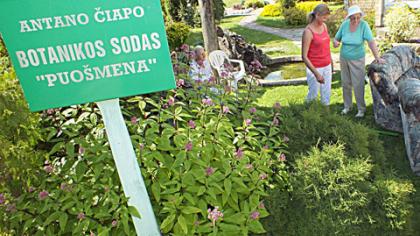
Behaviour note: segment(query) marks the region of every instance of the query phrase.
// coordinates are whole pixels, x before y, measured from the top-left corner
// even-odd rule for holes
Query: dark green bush
[[[168,22],[166,26],[166,32],[168,37],[168,41],[169,45],[172,50],[181,46],[185,41],[189,35],[190,31],[190,27],[186,24],[182,22]]]
[[[375,17],[375,11],[373,10],[369,11],[365,11],[365,15],[366,14],[363,18],[363,20],[365,20],[368,24],[374,35],[376,34]]]
[[[246,8],[260,8],[265,6],[264,1],[260,0],[246,0],[244,4]]]
[[[332,13],[326,22],[328,28],[329,34],[332,37],[334,37],[338,30],[341,24],[342,24],[347,13],[346,12],[344,9],[338,9]]]
[[[277,3],[279,3],[282,9],[285,9],[295,7],[297,1],[295,0],[278,0]]]
[[[288,8],[283,10],[283,15],[285,20],[288,25],[299,26],[304,25],[306,22],[306,13],[302,10],[295,7],[291,7],[293,8]]]

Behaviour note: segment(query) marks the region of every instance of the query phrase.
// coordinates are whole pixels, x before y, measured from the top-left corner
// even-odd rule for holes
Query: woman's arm
[[[321,75],[316,69],[313,65],[308,58],[308,53],[310,45],[311,42],[313,37],[311,32],[307,29],[305,29],[303,33],[302,40],[302,49],[301,53],[302,55],[302,59],[305,64],[312,72],[315,76],[316,78],[319,83],[324,83],[324,79]]]
[[[375,61],[381,64],[385,63],[385,60],[381,58],[380,58],[377,46],[375,40],[372,40],[368,42],[368,45],[371,51],[375,58]]]

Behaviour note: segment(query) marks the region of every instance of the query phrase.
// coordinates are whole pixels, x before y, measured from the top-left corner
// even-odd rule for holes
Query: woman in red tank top
[[[308,94],[306,100],[311,101],[317,98],[319,91],[321,92],[321,102],[325,105],[329,105],[331,92],[331,82],[332,74],[330,44],[330,39],[325,21],[328,19],[330,12],[326,4],[318,4],[308,17],[308,21],[309,23],[305,29],[302,38],[302,58],[307,68]]]

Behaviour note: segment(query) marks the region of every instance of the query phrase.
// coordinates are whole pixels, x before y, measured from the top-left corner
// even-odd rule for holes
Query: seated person
[[[192,79],[196,81],[200,81],[201,82],[210,80],[211,77],[213,77],[213,73],[209,62],[207,58],[206,57],[205,49],[201,46],[197,46],[194,50],[194,57],[190,64],[190,71],[189,73]]]

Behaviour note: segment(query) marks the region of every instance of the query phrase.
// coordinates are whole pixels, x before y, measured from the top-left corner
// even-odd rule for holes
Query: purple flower
[[[281,153],[278,159],[280,161],[286,161],[286,155],[283,153]]]
[[[284,136],[283,139],[284,142],[287,143],[289,142],[289,138],[286,136]]]
[[[183,87],[185,85],[185,81],[182,79],[178,79],[176,83],[176,86],[179,87]]]
[[[50,115],[54,114],[55,110],[53,109],[48,109],[47,112],[48,115]]]
[[[185,51],[185,52],[189,51],[189,45],[187,44],[183,44],[180,46],[180,50]]]
[[[222,71],[220,75],[223,79],[224,78],[228,77],[228,75],[229,75],[227,71]]]
[[[40,192],[38,198],[39,196],[39,200],[43,200],[47,198],[49,196],[49,192],[44,190],[45,191],[42,191]]]
[[[188,122],[188,126],[192,129],[195,129],[196,125],[194,121],[193,120],[189,120]]]
[[[111,227],[116,227],[118,225],[118,221],[117,220],[113,220],[111,224],[113,226]]]
[[[226,114],[230,112],[230,110],[228,106],[223,106],[222,109],[223,113]]]
[[[245,121],[245,125],[248,126],[250,126],[252,122],[252,120],[250,119],[246,119]]]
[[[16,212],[16,205],[14,204],[7,204],[6,207],[6,211],[9,212]]]
[[[259,179],[263,180],[266,179],[267,179],[268,175],[264,173],[262,173],[261,175],[260,173]]]
[[[82,146],[80,146],[78,152],[80,155],[84,154],[85,150]]]
[[[137,117],[133,116],[131,118],[131,124],[135,125],[137,122]]]
[[[167,102],[168,106],[173,106],[175,102],[175,99],[172,97],[171,96],[168,100],[168,104]]]
[[[81,220],[85,219],[85,214],[82,212],[80,212],[79,214],[78,212],[77,219]]]
[[[44,171],[48,173],[52,173],[54,169],[52,165],[50,164],[45,166],[44,167]]]
[[[213,105],[213,102],[211,98],[205,98],[207,99],[202,99],[202,102],[204,105],[211,106]]]
[[[249,109],[249,111],[251,114],[256,112],[256,108],[254,107],[253,107]]]
[[[31,186],[28,188],[28,192],[31,193],[35,191],[35,188]]]
[[[281,104],[278,102],[276,102],[273,106],[273,108],[277,110],[281,109]]]
[[[3,194],[0,194],[0,203],[1,205],[4,204],[6,199],[5,198]]]
[[[246,165],[246,169],[251,170],[253,169],[253,165],[249,163]]]
[[[211,208],[208,208],[208,220],[209,218],[212,222],[212,225],[215,226],[216,222],[217,221],[222,218],[223,218],[223,214],[222,212],[218,210],[218,206],[216,206],[212,211]]]
[[[216,78],[214,76],[210,76],[209,80],[207,81],[210,83],[215,83],[216,82]]]
[[[207,176],[208,176],[212,175],[215,171],[214,168],[210,167],[207,167],[205,171]]]
[[[264,145],[263,149],[268,150],[269,148],[269,146],[268,145]]]
[[[193,147],[193,146],[192,142],[188,142],[185,146],[185,150],[187,151],[191,151]]]
[[[250,218],[254,220],[255,220],[259,219],[260,215],[261,214],[257,211],[253,211],[250,215]]]
[[[240,148],[239,147],[235,153],[235,157],[239,159],[241,159],[243,157],[244,153],[242,149]]]
[[[60,185],[60,189],[64,191],[65,191],[69,188],[68,187],[67,183],[61,183]]]
[[[143,143],[140,143],[139,146],[140,150],[143,150],[145,146]]]

